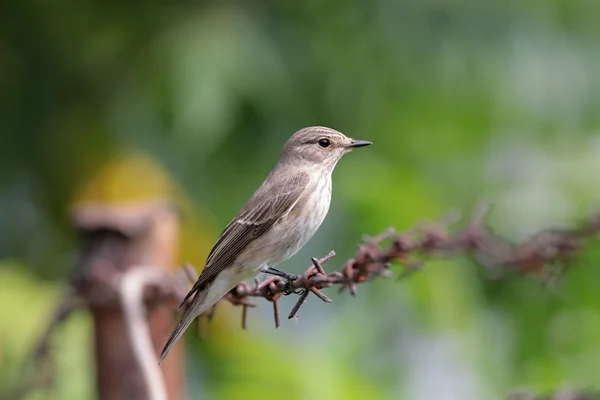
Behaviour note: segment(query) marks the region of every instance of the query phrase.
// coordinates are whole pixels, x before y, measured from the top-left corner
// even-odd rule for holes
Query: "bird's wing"
[[[253,195],[246,205],[239,213],[226,227],[216,242],[207,259],[205,267],[192,288],[183,301],[182,305],[196,292],[200,290],[211,281],[225,268],[230,265],[247,246],[251,242],[266,232],[279,218],[288,214],[293,208],[309,184],[310,176],[306,173],[298,173],[271,187],[267,191]]]

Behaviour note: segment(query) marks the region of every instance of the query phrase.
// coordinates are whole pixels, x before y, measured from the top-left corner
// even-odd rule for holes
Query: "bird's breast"
[[[331,176],[322,176],[307,188],[292,210],[273,227],[272,233],[279,249],[277,259],[271,260],[271,266],[279,263],[290,257],[303,247],[319,228],[328,213],[331,199]]]

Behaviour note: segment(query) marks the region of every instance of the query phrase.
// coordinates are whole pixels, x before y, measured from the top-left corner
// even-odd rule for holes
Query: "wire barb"
[[[545,284],[559,280],[568,269],[586,241],[600,233],[600,216],[591,217],[582,227],[569,230],[550,230],[542,232],[521,243],[514,244],[494,233],[484,222],[491,210],[491,204],[481,202],[473,211],[470,218],[461,229],[450,232],[449,228],[457,222],[457,212],[436,221],[424,222],[402,233],[398,233],[392,227],[375,236],[364,236],[355,256],[345,262],[340,270],[326,273],[322,265],[336,255],[333,250],[321,258],[311,257],[312,262],[306,271],[295,280],[289,281],[277,276],[269,277],[262,281],[256,279],[254,287],[242,282],[225,296],[224,300],[236,305],[245,304],[250,297],[261,297],[273,302],[275,326],[279,327],[279,307],[277,301],[281,295],[296,294],[301,295],[287,318],[295,317],[311,292],[327,304],[333,301],[320,290],[337,285],[340,293],[348,290],[352,296],[356,296],[358,284],[367,282],[377,276],[388,278],[392,276],[390,269],[394,262],[402,267],[396,275],[398,280],[407,278],[423,269],[429,259],[435,257],[449,257],[463,254],[481,266],[489,273],[504,273],[518,272],[542,277]],[[190,265],[185,265],[186,273],[190,277]]]

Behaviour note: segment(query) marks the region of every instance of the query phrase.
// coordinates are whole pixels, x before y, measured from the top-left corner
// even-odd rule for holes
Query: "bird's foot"
[[[288,295],[292,293],[299,294],[303,293],[303,289],[295,289],[293,286],[293,282],[301,277],[301,275],[289,273],[272,268],[267,268],[262,271],[265,273],[277,276],[282,278],[286,280],[286,283],[283,294]]]

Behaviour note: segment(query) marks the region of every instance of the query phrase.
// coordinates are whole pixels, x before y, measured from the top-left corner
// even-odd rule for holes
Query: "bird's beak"
[[[372,144],[372,142],[362,140],[358,140],[352,139],[351,140],[350,144],[347,145],[348,148],[355,148],[367,146]]]

